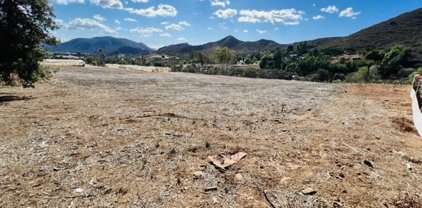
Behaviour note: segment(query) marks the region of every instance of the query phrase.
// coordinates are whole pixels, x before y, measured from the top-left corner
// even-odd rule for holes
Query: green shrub
[[[363,83],[368,81],[369,74],[368,70],[369,71],[368,67],[362,67],[356,72],[347,74],[345,78],[346,83],[347,82],[356,83]]]
[[[415,76],[415,75],[420,74],[422,74],[422,67],[420,67],[420,68],[408,76],[407,83],[412,83]]]

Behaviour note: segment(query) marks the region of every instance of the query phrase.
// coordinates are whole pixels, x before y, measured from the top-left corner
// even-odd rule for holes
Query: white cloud
[[[356,17],[361,13],[359,12],[355,12],[352,7],[348,7],[348,8],[341,11],[339,15],[339,17],[346,17],[354,19],[358,18]]]
[[[102,21],[100,22],[107,20],[105,18],[98,14],[97,14],[93,16],[93,18],[99,21]]]
[[[163,25],[165,25],[165,29],[167,30],[171,30],[180,31],[184,30],[186,26],[190,26],[192,25],[185,21],[180,21],[179,23],[175,23],[171,24],[167,22],[164,23],[167,23]]]
[[[263,11],[253,10],[241,10],[239,14],[241,15],[238,19],[239,23],[240,22],[256,23],[269,22],[273,24],[296,25],[299,24],[302,19],[303,21],[303,15],[306,14],[302,11],[299,11],[295,9],[284,9],[280,10]]]
[[[115,24],[120,25],[122,23],[118,20],[114,20]]]
[[[262,30],[256,29],[257,32],[261,34],[263,34],[267,33],[267,30]]]
[[[168,33],[162,33],[158,36],[163,37],[172,37],[172,35]]]
[[[142,9],[126,8],[126,9],[128,12],[136,14],[147,17],[168,16],[173,17],[177,15],[177,11],[176,8],[170,5],[160,4],[157,8],[153,7],[150,7],[146,9]]]
[[[132,0],[132,2],[137,3],[146,3],[150,1],[148,0]]]
[[[154,34],[157,33],[161,33],[164,31],[162,30],[161,29],[152,27],[144,28],[136,27],[138,28],[131,29],[130,32],[137,33],[139,34],[143,37],[150,37]]]
[[[177,37],[177,41],[186,42],[187,40],[187,39],[183,37],[179,37],[178,39]]]
[[[321,8],[321,12],[329,13],[330,14],[338,13],[339,11],[339,9],[334,5],[330,6],[325,7],[327,8]]]
[[[226,19],[230,18],[236,15],[237,15],[237,10],[233,9],[226,9],[224,10],[219,10],[214,13],[217,17],[221,18]]]
[[[210,0],[211,4],[211,6],[216,6],[225,7],[229,5],[230,5],[230,1],[228,0]]]
[[[245,33],[250,32],[246,29],[242,31]]]
[[[100,6],[104,8],[111,8],[122,9],[123,7],[123,5],[121,1],[119,0],[91,0],[91,3],[96,4],[94,5]]]
[[[116,31],[112,29],[108,26],[103,24],[103,23],[97,21],[97,20],[85,18],[76,18],[65,25],[65,28],[72,29],[99,29],[103,32],[108,33],[116,33]]]
[[[168,25],[170,23],[168,22],[162,22],[159,24],[164,25]]]
[[[207,30],[212,30],[213,28],[212,27],[208,27]]]
[[[84,0],[49,0],[49,2],[57,4],[61,4],[66,5],[72,3],[84,3]]]
[[[137,22],[137,20],[132,18],[125,18],[124,21],[129,22]]]
[[[167,30],[173,30],[180,31],[184,30],[184,27],[178,24],[168,24],[170,25],[166,25],[165,28]]]
[[[313,16],[312,19],[315,20],[320,20],[325,19],[325,17],[321,15],[316,15],[318,16]]]
[[[177,24],[181,25],[186,26],[191,26],[191,24],[185,21],[181,21]]]

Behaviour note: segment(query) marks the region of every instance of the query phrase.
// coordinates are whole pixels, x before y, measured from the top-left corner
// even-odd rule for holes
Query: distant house
[[[241,60],[237,62],[237,65],[245,65],[245,64],[244,60]]]

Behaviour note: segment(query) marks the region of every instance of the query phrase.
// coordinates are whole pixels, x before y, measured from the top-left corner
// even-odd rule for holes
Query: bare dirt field
[[[412,125],[409,86],[385,85],[331,84],[200,75],[181,73],[143,73],[139,71],[84,67],[86,68],[65,68],[59,71],[51,81],[37,85],[35,89],[0,87],[0,207],[396,207],[418,207],[410,204],[422,198],[422,142]],[[229,155],[240,151],[247,153],[246,157],[224,170],[218,169],[208,161],[208,156],[220,154]]]

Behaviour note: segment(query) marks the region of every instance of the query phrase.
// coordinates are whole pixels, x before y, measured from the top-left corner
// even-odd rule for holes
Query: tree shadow
[[[31,97],[21,96],[17,96],[5,94],[3,93],[4,94],[0,94],[0,105],[11,102],[15,101],[19,101],[26,100],[35,99]]]

